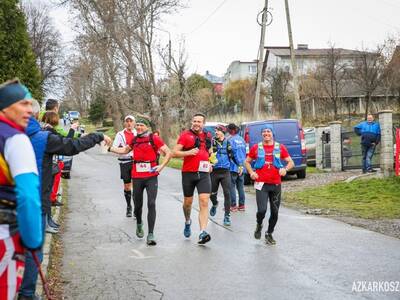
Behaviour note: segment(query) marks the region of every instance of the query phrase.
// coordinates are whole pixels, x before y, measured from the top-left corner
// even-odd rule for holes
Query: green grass
[[[307,166],[306,172],[308,173],[306,174],[313,174],[320,173],[324,173],[324,171],[322,170],[320,170],[315,167],[311,167]]]
[[[363,218],[370,219],[400,218],[400,177],[392,177],[385,179],[380,179],[358,180],[350,183],[340,182],[317,188],[312,188],[299,192],[285,193],[285,203],[289,206],[299,206],[326,210],[330,210],[330,213]]]
[[[169,167],[177,169],[181,169],[183,164],[183,159],[177,158],[171,158],[171,159],[167,165]],[[163,159],[163,157],[161,157],[161,162]]]

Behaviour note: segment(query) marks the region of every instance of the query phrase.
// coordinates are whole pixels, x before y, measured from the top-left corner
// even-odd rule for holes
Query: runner
[[[126,213],[126,217],[132,217],[132,208],[131,204],[132,192],[132,177],[131,179],[133,161],[132,160],[132,152],[127,153],[129,154],[120,155],[118,159],[120,166],[120,177],[123,181],[124,185],[124,194],[127,206]],[[124,119],[124,129],[118,132],[114,140],[113,147],[117,147],[122,148],[126,146],[131,144],[134,137],[137,134],[135,128],[135,118],[131,115],[127,115]]]
[[[232,158],[230,162],[231,182],[231,189],[230,193],[231,197],[231,212],[240,211],[245,211],[245,202],[244,181],[243,168],[246,157],[246,144],[243,138],[238,134],[240,128],[233,123],[230,123],[227,127],[230,136],[228,139],[232,149]],[[239,196],[238,202],[239,206],[237,206],[236,195],[236,188]]]
[[[263,141],[255,145],[251,148],[245,163],[246,168],[249,173],[251,178],[255,181],[254,186],[256,190],[257,212],[257,225],[253,236],[257,239],[260,239],[264,219],[266,214],[268,201],[269,201],[271,211],[268,229],[265,234],[266,244],[276,244],[276,241],[273,239],[272,234],[278,219],[278,213],[281,200],[281,176],[285,176],[288,170],[292,169],[294,164],[285,146],[274,141],[273,127],[267,125],[262,128],[261,133]],[[250,165],[253,160],[256,160],[254,167],[256,170],[255,172]],[[281,159],[287,162],[286,166],[283,165]]]
[[[13,300],[21,283],[24,269],[24,248],[31,250],[41,247],[43,239],[38,170],[36,164],[34,151],[28,137],[23,133],[32,114],[32,97],[28,89],[16,80],[4,83],[0,87],[0,299]]]
[[[136,128],[137,134],[129,145],[122,148],[115,147],[111,147],[107,150],[119,154],[127,154],[133,150],[133,160],[132,175],[134,199],[134,213],[137,221],[136,234],[138,238],[143,238],[144,234],[142,217],[143,197],[144,188],[147,192],[148,208],[148,213],[147,217],[148,223],[148,228],[147,243],[150,247],[156,245],[156,240],[154,234],[154,229],[156,217],[156,201],[158,186],[158,175],[168,163],[172,155],[170,150],[160,137],[149,133],[150,121],[139,116],[136,120]],[[161,165],[156,165],[157,152],[160,150],[165,157]]]
[[[187,238],[191,236],[191,211],[193,200],[193,195],[196,187],[199,195],[199,203],[200,211],[199,216],[200,232],[198,244],[204,244],[210,241],[211,237],[206,231],[208,219],[208,203],[211,191],[211,181],[210,179],[211,165],[209,161],[209,154],[212,152],[211,147],[211,136],[203,131],[206,117],[202,113],[193,115],[191,129],[182,132],[173,151],[174,157],[183,158],[182,177],[182,182],[184,198],[183,209],[185,219],[184,236]]]
[[[230,210],[231,203],[230,192],[230,185],[231,181],[230,174],[230,162],[232,155],[232,151],[231,146],[229,142],[225,137],[226,127],[222,125],[217,125],[215,129],[215,136],[212,141],[213,153],[215,153],[217,161],[214,165],[211,174],[211,194],[210,198],[212,203],[212,206],[210,210],[210,215],[215,216],[218,204],[217,198],[219,185],[221,184],[223,190],[224,196],[224,218],[223,223],[226,227],[231,225]]]

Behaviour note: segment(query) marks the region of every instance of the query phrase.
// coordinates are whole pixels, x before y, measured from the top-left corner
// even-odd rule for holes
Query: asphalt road
[[[97,147],[74,158],[72,178],[69,182],[69,208],[66,231],[63,238],[65,247],[63,276],[65,280],[65,295],[67,299],[351,299],[400,299],[400,286],[398,292],[358,292],[353,289],[360,287],[358,282],[365,281],[364,290],[376,282],[389,281],[400,282],[400,240],[325,218],[305,215],[282,207],[275,235],[277,246],[270,246],[253,238],[256,206],[254,196],[247,195],[247,211],[234,213],[230,229],[222,226],[223,212],[220,204],[218,213],[209,223],[208,230],[213,240],[205,246],[197,246],[198,225],[196,209],[192,213],[194,233],[190,239],[183,238],[182,196],[179,170],[165,169],[159,177],[159,192],[157,200],[157,219],[155,233],[158,243],[156,247],[147,247],[144,240],[136,239],[134,219],[125,217],[125,204],[117,159],[111,155],[102,155]]]

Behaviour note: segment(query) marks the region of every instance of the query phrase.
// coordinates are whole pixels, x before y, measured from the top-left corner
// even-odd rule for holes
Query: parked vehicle
[[[307,165],[310,166],[315,166],[316,164],[316,157],[315,150],[316,146],[315,139],[315,128],[304,128],[304,134],[306,145]]]
[[[204,131],[209,132],[210,132],[213,137],[215,134],[215,127],[218,125],[222,125],[226,126],[229,124],[222,122],[206,122],[204,127]]]
[[[270,120],[247,122],[241,124],[241,134],[246,143],[247,152],[254,145],[262,141],[261,128],[267,124],[273,127],[276,141],[285,145],[295,165],[293,169],[288,172],[289,175],[296,174],[298,178],[305,178],[306,176],[307,159],[306,154],[306,144],[303,130],[297,120],[293,119],[284,119],[280,120]],[[249,174],[245,174],[245,182],[250,182]]]
[[[68,117],[71,122],[75,120],[78,120],[80,117],[80,113],[77,111],[69,111],[68,113]]]

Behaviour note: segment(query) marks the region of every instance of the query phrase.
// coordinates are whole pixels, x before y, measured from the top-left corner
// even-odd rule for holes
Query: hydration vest
[[[256,163],[255,161],[254,168],[256,169],[260,169],[264,166],[266,162],[265,157],[265,152],[262,141],[258,144],[257,155]],[[280,143],[276,142],[274,142],[273,157],[273,166],[278,169],[283,168],[284,166],[281,161],[280,156],[281,155],[280,150]]]
[[[195,138],[195,141],[192,147],[183,148],[184,151],[187,151],[195,148],[199,148],[200,150],[201,143],[205,143],[206,150],[209,151],[210,148],[211,150],[212,144],[212,138],[210,133],[205,131],[202,132],[206,135],[204,136],[206,136],[204,140],[201,140],[199,136],[191,129],[190,129],[186,132],[190,132]]]
[[[134,160],[134,163],[151,162],[157,162],[159,157],[159,154],[156,146],[155,145],[154,140],[153,133],[151,133],[146,136],[142,137],[137,136],[137,135],[133,137],[132,144],[133,155],[135,155],[135,147],[136,149],[138,145],[143,144],[149,144],[151,145],[156,157],[156,159],[149,161],[142,161]],[[142,140],[138,141],[137,140],[138,138]]]

